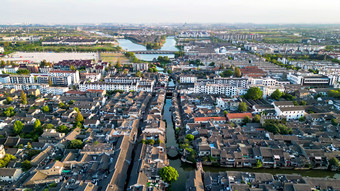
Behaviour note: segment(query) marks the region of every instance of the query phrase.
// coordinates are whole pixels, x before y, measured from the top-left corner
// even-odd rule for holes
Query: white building
[[[4,158],[6,153],[5,150],[4,145],[0,145],[0,159]]]
[[[79,87],[80,91],[95,90],[104,90],[108,91],[121,90],[128,92],[129,91],[139,91],[152,92],[154,87],[154,81],[148,80],[143,80],[139,82],[124,83],[108,82],[85,82],[80,84]]]
[[[294,106],[293,102],[289,101],[277,101],[273,103],[276,114],[276,116],[278,116],[282,118],[286,118],[287,120],[298,119],[301,117],[305,116],[305,110],[303,106]]]
[[[18,179],[22,173],[22,170],[19,168],[1,168],[0,171],[0,180],[3,181],[9,181],[14,182],[14,181],[18,180]]]
[[[71,76],[71,77],[72,84],[78,84],[80,83],[80,79],[79,72],[78,70],[74,71],[66,71],[58,70],[54,70],[47,73],[51,76]]]
[[[261,87],[261,88],[263,92],[263,98],[267,98],[269,96],[275,91],[278,89],[280,92],[284,92],[285,90],[284,86],[265,86]]]
[[[181,76],[180,77],[180,83],[196,83],[197,81],[197,77],[194,75],[183,75]]]

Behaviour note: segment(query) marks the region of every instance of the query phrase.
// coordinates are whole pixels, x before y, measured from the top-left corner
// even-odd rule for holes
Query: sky
[[[340,0],[1,0],[0,24],[16,24],[20,23],[41,24],[82,24],[89,23],[93,24],[108,23],[143,23],[147,24],[152,23],[229,23],[227,24],[240,23],[273,24],[287,24],[291,23],[298,24],[340,24]]]

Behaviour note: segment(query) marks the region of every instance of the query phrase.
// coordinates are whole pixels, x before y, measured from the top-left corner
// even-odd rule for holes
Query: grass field
[[[123,55],[125,54],[119,53],[101,53],[100,52],[102,61],[107,62],[113,63],[113,64],[117,62],[119,59],[122,64],[130,62],[128,61],[130,60]]]

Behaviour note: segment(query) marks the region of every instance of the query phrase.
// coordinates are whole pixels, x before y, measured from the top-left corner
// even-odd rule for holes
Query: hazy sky
[[[340,0],[1,0],[0,24],[24,23],[57,24],[104,23],[212,23],[322,23],[340,23]]]

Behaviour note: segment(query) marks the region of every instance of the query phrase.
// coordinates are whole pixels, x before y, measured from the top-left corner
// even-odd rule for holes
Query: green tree
[[[28,142],[26,146],[27,149],[31,149],[32,147],[30,142]]]
[[[82,149],[83,147],[83,142],[81,140],[77,139],[73,140],[72,140],[69,145],[69,148],[72,149]]]
[[[6,96],[6,103],[9,104],[13,102],[12,98],[8,96],[7,98]]]
[[[238,108],[239,111],[242,112],[246,112],[247,110],[247,104],[244,102],[240,102]]]
[[[271,95],[270,97],[273,99],[278,100],[281,98],[282,94],[277,88]]]
[[[236,77],[241,77],[242,75],[242,74],[239,67],[236,67],[234,73]]]
[[[42,107],[42,111],[46,113],[47,112],[49,112],[49,107],[46,105]]]
[[[246,116],[243,118],[243,123],[250,123],[251,121],[250,117]]]
[[[23,90],[21,92],[21,103],[25,105],[27,105],[27,97]]]
[[[65,108],[65,104],[62,102],[61,102],[58,104],[59,108]]]
[[[193,141],[194,139],[194,135],[190,134],[188,134],[184,137],[190,141]]]
[[[142,76],[141,71],[137,71],[136,73],[136,77],[141,77]]]
[[[53,83],[50,76],[48,79],[48,82],[49,86],[53,86]]]
[[[21,121],[17,120],[14,124],[13,130],[16,135],[19,135],[22,131],[23,127],[23,123]]]
[[[159,174],[163,181],[164,180],[166,182],[170,183],[177,180],[179,176],[179,175],[176,169],[170,166],[165,166],[167,167],[163,167],[160,171]]]
[[[262,99],[263,93],[259,87],[251,87],[251,89],[250,87],[245,95],[245,98],[248,99],[256,100],[261,99]]]
[[[253,122],[259,123],[260,122],[261,116],[257,114],[256,114],[253,119],[255,121]]]
[[[340,162],[336,157],[333,157],[329,160],[329,164],[332,166],[340,167]]]
[[[71,71],[75,71],[76,70],[74,65],[71,65],[70,68]]]
[[[118,60],[115,66],[116,69],[118,69],[122,68],[122,66],[120,62],[120,60]]]
[[[14,108],[13,107],[9,107],[4,111],[4,114],[6,117],[10,117],[15,115]]]
[[[58,126],[56,130],[59,132],[63,133],[67,133],[68,132],[68,128],[64,125],[59,125],[61,126]]]
[[[262,162],[259,160],[257,160],[256,165],[257,168],[261,168],[262,166]]]
[[[44,124],[44,129],[53,129],[54,127],[54,125],[50,123],[45,125]]]
[[[334,118],[331,120],[331,124],[335,126],[339,125],[338,124],[338,120]]]
[[[79,110],[76,115],[75,121],[76,123],[81,122],[79,123],[83,122],[84,119],[81,113],[80,112]]]
[[[220,74],[221,77],[229,77],[233,75],[235,73],[231,70],[229,69],[227,70],[226,70],[221,73]]]
[[[228,111],[224,110],[224,115],[225,117],[228,113]]]
[[[300,103],[300,105],[306,105],[308,103],[306,101],[302,100]]]
[[[39,119],[36,119],[34,123],[34,129],[42,128],[41,127],[41,123]]]
[[[24,170],[22,171],[26,171],[29,170],[32,166],[30,161],[28,160],[23,161],[21,164],[21,168]]]

